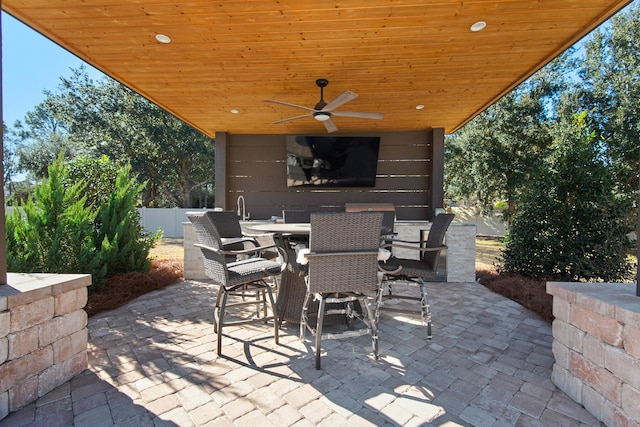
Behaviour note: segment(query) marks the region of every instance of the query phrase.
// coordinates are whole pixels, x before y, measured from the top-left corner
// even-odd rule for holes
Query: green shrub
[[[106,274],[106,268],[100,264],[100,257],[92,238],[94,230],[93,225],[96,213],[86,206],[83,195],[84,187],[82,182],[69,186],[62,185],[65,169],[63,164],[59,159],[49,167],[49,178],[36,186],[33,199],[30,197],[22,207],[24,215],[17,208],[7,219],[7,256],[8,270],[29,273],[37,272],[50,273],[91,273],[94,284],[103,282]]]
[[[145,185],[137,183],[136,179],[130,177],[131,169],[129,165],[120,168],[109,186],[103,182],[99,193],[91,192],[94,204],[87,201],[85,180],[78,177],[77,166],[75,170],[76,177],[72,179],[62,160],[58,159],[49,168],[49,178],[37,185],[34,194],[23,206],[24,216],[18,208],[7,219],[7,254],[8,270],[18,272],[87,273],[92,275],[91,291],[102,289],[107,278],[116,274],[135,271],[142,272],[148,271],[150,265],[149,252],[161,235],[160,233],[147,234],[140,225],[138,212],[136,208],[139,196]],[[103,159],[99,162],[81,162],[89,168],[113,170],[113,165]],[[96,176],[96,170],[87,170],[87,176]]]
[[[149,252],[155,245],[162,234],[158,233],[152,234],[146,233],[140,224],[139,214],[136,208],[138,198],[146,184],[139,184],[130,178],[131,167],[128,165],[118,171],[113,191],[109,194],[106,202],[101,203],[98,217],[96,223],[96,230],[94,240],[95,245],[100,248],[102,261],[107,268],[108,276],[116,274],[135,271],[142,272],[148,271],[150,266]]]
[[[577,281],[620,281],[630,279],[633,270],[627,256],[633,244],[627,236],[633,229],[633,201],[618,191],[614,176],[602,155],[602,150],[593,139],[593,135],[585,131],[586,127],[583,116],[575,116],[575,122],[568,126],[549,162],[547,170],[529,183],[519,202],[517,211],[512,218],[511,228],[506,237],[501,270],[540,280]]]

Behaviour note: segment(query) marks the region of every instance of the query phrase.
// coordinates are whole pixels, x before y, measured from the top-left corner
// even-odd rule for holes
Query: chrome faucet
[[[250,216],[251,215],[246,213],[246,205],[244,197],[240,195],[237,200],[237,214],[241,219],[243,221],[248,220]]]

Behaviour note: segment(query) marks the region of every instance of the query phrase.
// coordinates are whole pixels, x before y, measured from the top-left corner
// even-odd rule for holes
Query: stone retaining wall
[[[88,366],[87,349],[88,340],[87,315],[83,309],[87,301],[87,288],[91,283],[91,276],[84,274],[17,274],[9,273],[7,278],[10,285],[0,285],[0,420],[44,395],[83,371]]]
[[[595,417],[608,426],[640,426],[640,297],[635,296],[635,284],[598,284],[548,282],[546,291],[553,296],[553,313],[555,317],[553,324],[553,352],[555,359],[552,377],[553,382],[576,402],[581,404]]]

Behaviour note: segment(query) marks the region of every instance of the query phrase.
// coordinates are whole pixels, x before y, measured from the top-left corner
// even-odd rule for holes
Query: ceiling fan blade
[[[326,105],[321,111],[331,112],[333,110],[358,97],[358,95],[348,90],[339,95]]]
[[[311,114],[304,114],[306,115],[302,115],[288,118],[273,122],[273,124],[278,124],[286,122],[303,118],[312,117],[314,116]]]
[[[301,109],[309,111],[317,111],[312,108],[307,107],[289,103],[281,101],[273,100],[265,100],[265,102],[268,102],[283,105]]]
[[[328,133],[331,133],[337,131],[338,129],[334,122],[330,119],[323,121],[323,123]]]
[[[378,120],[383,119],[384,115],[383,113],[363,112],[357,112],[339,111],[335,111],[330,114],[335,116],[342,117],[348,117],[368,119],[376,119]]]

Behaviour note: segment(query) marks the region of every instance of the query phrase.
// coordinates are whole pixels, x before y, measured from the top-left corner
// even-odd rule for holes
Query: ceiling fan
[[[380,113],[364,112],[357,112],[335,111],[334,110],[348,102],[358,97],[358,95],[348,90],[342,93],[328,103],[325,102],[323,96],[323,90],[329,83],[327,79],[320,78],[316,80],[316,84],[320,89],[320,101],[312,108],[275,100],[265,100],[265,102],[269,102],[301,109],[309,111],[309,113],[303,115],[287,118],[272,123],[277,124],[308,117],[312,117],[323,123],[328,133],[338,131],[337,127],[331,118],[332,116],[341,117],[350,117],[368,119],[375,119],[379,120],[383,118],[384,114]]]

